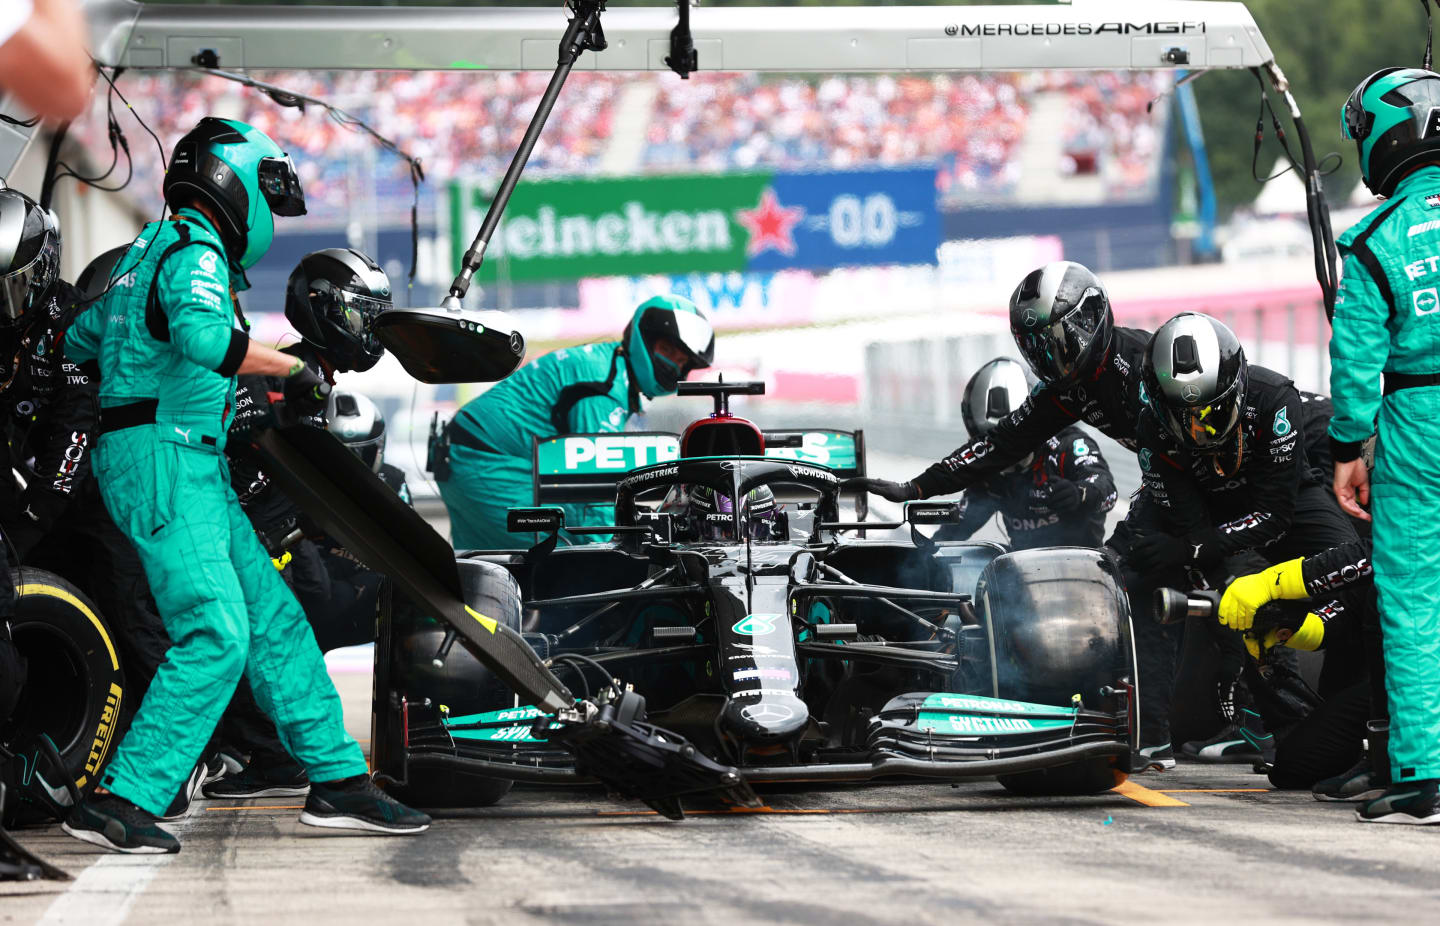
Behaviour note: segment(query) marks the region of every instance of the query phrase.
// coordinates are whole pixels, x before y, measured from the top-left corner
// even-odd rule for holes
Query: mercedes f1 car
[[[1136,737],[1136,676],[1126,595],[1115,566],[1096,550],[1064,547],[1007,554],[994,544],[935,542],[919,529],[954,518],[955,505],[910,503],[901,522],[842,521],[842,478],[864,472],[863,434],[839,431],[766,433],[727,412],[729,393],[760,391],[757,384],[682,384],[682,393],[714,395],[717,413],[692,425],[683,436],[648,434],[569,436],[536,443],[536,502],[594,502],[607,494],[615,509],[614,525],[566,525],[560,508],[512,509],[509,528],[542,538],[527,549],[462,553],[456,559],[467,611],[512,631],[584,700],[600,689],[642,694],[648,731],[721,769],[727,785],[880,779],[953,780],[992,776],[1019,793],[1078,794],[1105,791],[1125,778]],[[603,778],[612,791],[628,792],[575,747],[565,712],[528,701],[469,649],[454,649],[456,627],[412,596],[394,594],[381,621],[375,659],[373,762],[379,778],[412,802],[429,807],[481,806],[498,800],[517,782],[564,784]],[[609,539],[561,547],[560,533]],[[758,499],[773,499],[759,530]],[[694,511],[699,497],[728,502]]]

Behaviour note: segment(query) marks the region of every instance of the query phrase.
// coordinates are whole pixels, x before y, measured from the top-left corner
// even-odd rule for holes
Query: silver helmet
[[[1240,342],[1231,329],[1214,318],[1200,313],[1181,313],[1168,321],[1153,334],[1144,358],[1142,376],[1146,400],[1167,430],[1184,446],[1201,451],[1215,451],[1226,445],[1239,426],[1248,382],[1248,368]]]
[[[344,443],[354,452],[374,471],[378,473],[382,464],[386,438],[384,417],[374,402],[361,393],[335,388],[330,395],[327,411],[327,429]]]
[[[1023,366],[1017,361],[1002,357],[990,361],[979,368],[966,384],[962,400],[962,418],[971,437],[978,437],[989,432],[1004,418],[1020,407],[1028,395],[1029,387]]]

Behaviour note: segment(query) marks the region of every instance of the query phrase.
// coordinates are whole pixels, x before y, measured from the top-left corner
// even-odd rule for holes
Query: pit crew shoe
[[[192,801],[200,796],[203,783],[209,772],[208,766],[205,760],[201,760],[194,768],[164,813],[158,818],[165,821],[172,821],[184,818],[189,814]]]
[[[1244,726],[1234,723],[1228,724],[1213,736],[1205,740],[1188,742],[1182,745],[1181,753],[1187,757],[1203,763],[1271,763],[1274,758],[1274,736],[1261,731],[1258,716],[1247,710],[1242,712],[1246,719]]]
[[[312,826],[389,834],[418,834],[428,829],[432,821],[428,815],[409,808],[383,792],[365,775],[333,781],[312,783],[299,822]]]
[[[1379,797],[1364,804],[1356,811],[1356,819],[1361,822],[1417,825],[1440,824],[1440,780],[1430,779],[1397,783],[1392,785]]]
[[[208,785],[225,777],[240,773],[245,767],[241,757],[226,748],[216,749],[206,760],[207,772],[203,785]]]
[[[1312,795],[1315,800],[1325,802],[1371,802],[1384,794],[1385,788],[1377,781],[1368,757],[1363,757],[1355,766],[1343,773],[1317,782],[1312,789]]]
[[[275,768],[261,768],[251,764],[240,771],[204,785],[203,792],[206,797],[214,799],[242,799],[305,796],[310,790],[310,782],[304,770],[298,766]]]
[[[159,818],[117,795],[105,794],[94,796],[75,807],[62,825],[62,830],[75,838],[111,851],[132,854],[174,854],[180,851],[181,845],[175,837],[159,825]]]
[[[1132,769],[1131,774],[1139,774],[1150,771],[1167,771],[1175,768],[1176,762],[1173,746],[1169,742],[1159,745],[1139,747],[1132,755]]]

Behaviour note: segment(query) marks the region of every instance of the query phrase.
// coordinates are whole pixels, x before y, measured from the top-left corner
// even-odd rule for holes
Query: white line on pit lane
[[[36,926],[82,923],[86,926],[119,926],[125,922],[132,907],[160,871],[178,856],[173,854],[137,855],[107,852],[86,868],[50,906]],[[177,838],[183,837],[200,809],[192,805],[190,816],[164,825]]]

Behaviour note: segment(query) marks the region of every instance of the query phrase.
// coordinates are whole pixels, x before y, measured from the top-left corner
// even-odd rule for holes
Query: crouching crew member
[[[1106,515],[1114,507],[1116,496],[1112,475],[1094,440],[1077,426],[1066,426],[1012,466],[970,487],[964,494],[961,522],[943,528],[935,535],[938,540],[966,540],[998,512],[1014,550],[1063,545],[1099,547],[1103,541]],[[1030,393],[1022,365],[1012,359],[998,358],[982,366],[969,380],[962,399],[962,416],[972,440],[988,434],[1023,404]]]

